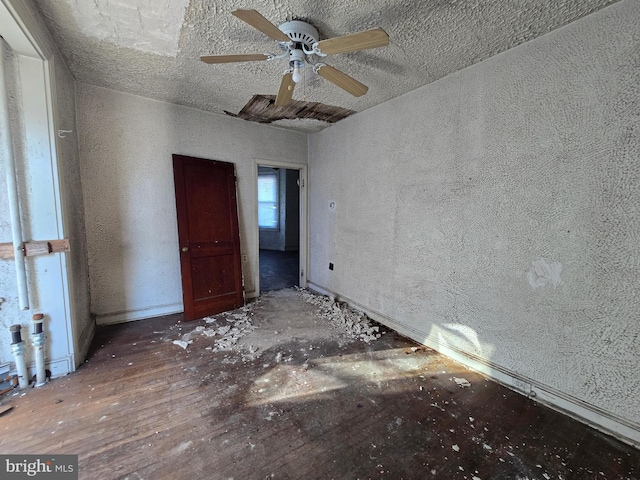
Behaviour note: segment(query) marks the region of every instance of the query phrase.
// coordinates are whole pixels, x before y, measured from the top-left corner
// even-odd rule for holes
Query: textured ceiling
[[[286,61],[207,65],[198,59],[204,54],[257,53],[279,53],[277,43],[230,14],[236,8],[256,9],[276,26],[289,19],[301,19],[312,23],[319,31],[321,39],[344,35],[380,26],[390,35],[389,47],[329,56],[324,61],[369,86],[369,93],[357,99],[306,69],[305,82],[296,87],[293,99],[321,103],[361,111],[412,90],[576,20],[618,0],[355,0],[264,0],[260,1],[204,0],[35,0],[77,81],[222,114],[226,111],[238,113],[255,94],[273,95],[277,93]],[[284,128],[316,132],[331,124],[305,119],[273,122]]]

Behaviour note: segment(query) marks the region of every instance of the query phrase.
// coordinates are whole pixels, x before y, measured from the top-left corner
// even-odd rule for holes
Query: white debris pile
[[[243,362],[250,362],[260,357],[261,353],[259,347],[253,346],[249,346],[243,349],[242,358]]]
[[[276,363],[289,362],[290,362],[294,359],[293,358],[292,356],[285,356],[282,352],[278,352],[276,355],[275,360]]]
[[[386,332],[381,330],[379,326],[373,324],[373,322],[367,315],[360,311],[354,309],[345,302],[334,301],[336,299],[326,296],[316,295],[305,289],[298,289],[305,301],[318,307],[318,316],[329,319],[335,326],[344,330],[350,337],[359,339],[367,343],[369,343],[381,337]]]
[[[186,340],[174,340],[173,343],[174,344],[179,346],[183,348],[183,349],[187,349],[187,346],[192,343],[192,340],[184,341]]]
[[[255,329],[250,318],[253,314],[254,303],[237,310],[229,312],[225,312],[222,314],[227,324],[216,329],[211,328],[203,330],[203,334],[207,336],[221,336],[215,340],[215,343],[212,352],[227,350],[231,350],[238,342],[242,337]],[[213,332],[209,332],[206,330],[213,330]]]
[[[236,310],[220,314],[218,318],[210,317],[203,318],[207,324],[213,326],[198,326],[192,331],[182,336],[182,340],[174,340],[174,344],[178,345],[184,348],[192,342],[195,336],[217,337],[214,343],[214,346],[206,349],[215,352],[230,350],[233,349],[241,338],[256,328],[250,320],[257,302],[254,302],[246,306]],[[216,328],[211,324],[218,324],[219,321],[226,323]],[[249,354],[255,354],[255,351],[250,351]]]
[[[453,381],[461,388],[471,387],[471,383],[467,380],[464,378],[453,377]]]

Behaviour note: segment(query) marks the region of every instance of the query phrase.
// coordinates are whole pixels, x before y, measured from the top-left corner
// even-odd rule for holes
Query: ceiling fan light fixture
[[[232,14],[249,25],[276,41],[282,53],[277,54],[204,55],[200,59],[206,63],[228,63],[264,60],[271,61],[289,57],[289,64],[282,77],[278,94],[274,103],[276,107],[284,107],[291,102],[295,85],[304,80],[303,71],[308,66],[317,74],[356,97],[362,96],[368,91],[368,87],[341,71],[318,61],[316,57],[325,57],[332,54],[352,52],[389,45],[389,36],[381,27],[320,41],[317,29],[307,22],[300,20],[294,20],[283,23],[277,27],[255,10],[239,9],[233,11]]]
[[[292,80],[296,83],[300,83],[303,78],[302,76],[301,65],[303,69],[304,68],[304,64],[299,62],[295,62],[294,64],[292,76]]]
[[[302,70],[305,65],[305,55],[303,51],[299,48],[295,48],[290,51],[290,65],[292,68],[292,79],[295,83],[299,83],[302,79]]]

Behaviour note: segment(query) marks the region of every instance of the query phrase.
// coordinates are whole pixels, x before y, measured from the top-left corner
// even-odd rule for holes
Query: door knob
[[[187,246],[183,247],[181,249],[182,252],[187,252],[189,251],[189,247]]]

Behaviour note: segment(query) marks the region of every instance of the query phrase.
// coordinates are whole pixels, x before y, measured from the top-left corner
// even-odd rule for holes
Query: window
[[[266,173],[260,172],[258,176],[258,222],[259,228],[268,229],[279,229],[279,180],[278,171],[274,171]]]

